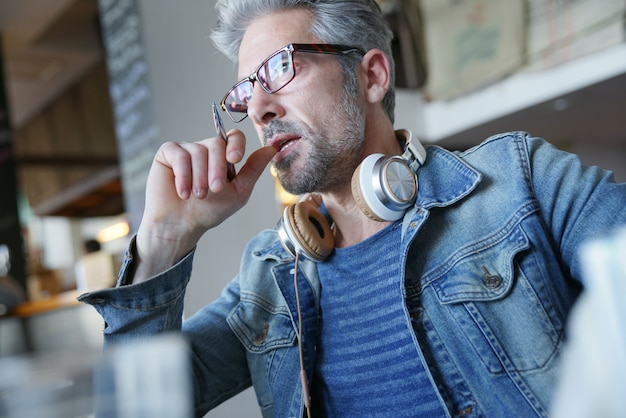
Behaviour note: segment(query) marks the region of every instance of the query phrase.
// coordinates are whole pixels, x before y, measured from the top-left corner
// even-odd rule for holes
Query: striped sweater
[[[398,250],[400,243],[401,223],[395,223],[361,243],[347,248],[337,248],[330,258],[317,266],[322,285],[321,298],[321,325],[316,357],[316,370],[313,382],[312,402],[315,417],[370,417],[374,416],[391,417],[441,416],[440,403],[422,363],[404,301]]]

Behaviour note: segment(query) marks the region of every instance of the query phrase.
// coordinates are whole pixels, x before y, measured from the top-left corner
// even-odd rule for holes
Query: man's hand
[[[155,156],[148,178],[146,189],[146,204],[142,220],[137,233],[137,256],[134,283],[142,281],[172,266],[193,248],[205,232],[221,223],[246,204],[258,179],[276,152],[273,147],[263,147],[252,153],[234,178],[229,182],[227,178],[227,162],[236,164],[241,162],[245,149],[245,136],[240,130],[232,130],[228,135],[228,143],[217,137],[191,143],[168,142],[162,145]]]

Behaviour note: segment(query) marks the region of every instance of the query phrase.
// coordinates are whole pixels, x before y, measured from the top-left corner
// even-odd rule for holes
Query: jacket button
[[[503,282],[503,280],[501,276],[496,274],[492,274],[487,270],[485,266],[483,266],[484,273],[483,278],[483,282],[486,287],[490,289],[495,289],[501,286]]]

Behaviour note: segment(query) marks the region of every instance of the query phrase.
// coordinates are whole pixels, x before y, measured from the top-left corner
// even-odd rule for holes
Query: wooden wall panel
[[[101,63],[47,108],[16,132],[15,151],[19,166],[20,181],[31,205],[35,209],[40,206],[50,207],[45,203],[56,198],[54,208],[64,204],[58,198],[69,189],[75,189],[86,195],[90,193],[85,184],[92,188],[100,187],[93,180],[103,172],[117,166],[117,148],[105,64]],[[80,197],[73,193],[69,193],[74,201]],[[70,206],[73,201],[64,203]]]

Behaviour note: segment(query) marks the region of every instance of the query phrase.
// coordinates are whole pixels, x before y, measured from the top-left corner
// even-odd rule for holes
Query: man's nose
[[[253,91],[253,95],[248,104],[248,115],[256,125],[265,125],[274,119],[282,117],[284,114],[284,110],[280,104],[280,100],[281,98],[279,93],[267,93],[257,82],[254,86]]]

